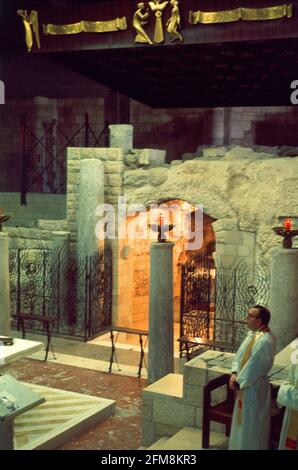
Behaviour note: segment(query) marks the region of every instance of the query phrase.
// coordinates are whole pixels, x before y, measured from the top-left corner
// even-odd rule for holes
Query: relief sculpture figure
[[[151,1],[150,0],[149,5],[152,11],[155,12],[156,21],[155,25],[154,38],[154,42],[158,44],[163,42],[164,40],[164,36],[162,20],[162,15],[164,10],[169,2],[167,1],[164,2],[160,4],[160,0],[154,0],[156,1]]]
[[[172,7],[172,11],[171,16],[167,22],[166,24],[167,28],[167,30],[170,34],[172,42],[176,40],[180,40],[181,43],[183,40],[183,38],[181,34],[178,30],[179,29],[181,24],[180,19],[179,4],[178,0],[171,0],[170,3]]]
[[[136,43],[146,43],[153,44],[153,43],[145,31],[143,27],[148,21],[149,15],[148,11],[143,12],[144,7],[144,3],[138,3],[137,8],[138,8],[134,15],[133,20],[133,26],[135,29],[137,33],[135,40]]]
[[[40,41],[39,30],[38,17],[38,13],[36,10],[32,10],[30,13],[26,10],[19,10],[18,9],[17,14],[22,17],[25,30],[25,38],[28,52],[30,52],[32,49],[34,38],[33,33],[34,33],[37,45],[40,50]]]

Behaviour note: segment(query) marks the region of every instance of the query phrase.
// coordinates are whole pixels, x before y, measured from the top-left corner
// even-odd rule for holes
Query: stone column
[[[0,420],[0,450],[14,450],[14,421],[15,420],[12,419],[8,420]]]
[[[173,342],[174,338],[173,313],[173,243],[168,242],[166,243],[152,243],[150,253],[150,290],[149,323],[149,344],[148,367],[148,382],[153,383],[174,370],[174,359]]]
[[[270,307],[272,316],[270,326],[277,339],[277,351],[279,351],[289,344],[293,339],[297,337],[298,331],[298,292],[297,288],[298,270],[298,248],[287,249],[281,248],[275,248],[272,253],[271,276],[271,284]]]
[[[127,153],[129,150],[133,149],[133,126],[129,124],[123,125],[109,125],[110,135],[110,148],[119,148],[123,149],[123,153]]]
[[[97,240],[95,231],[98,220],[98,216],[96,216],[96,209],[98,205],[104,203],[104,164],[97,159],[93,159],[89,159],[81,160],[80,169],[79,203],[78,212],[78,257],[85,257],[93,254],[98,250],[99,240]]]
[[[8,246],[9,242],[8,234],[5,232],[0,232],[0,335],[10,336],[10,317],[11,313],[10,294],[9,269],[9,250]]]

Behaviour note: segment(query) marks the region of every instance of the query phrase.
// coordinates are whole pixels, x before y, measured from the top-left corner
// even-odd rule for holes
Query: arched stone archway
[[[189,218],[191,233],[195,234],[197,229],[201,232],[202,244],[190,243],[185,236],[177,236],[178,232],[174,230],[167,234],[167,239],[175,243],[173,252],[174,296],[174,318],[177,334],[179,334],[181,285],[181,268],[191,256],[204,251],[212,258],[216,245],[214,231],[211,224],[216,220],[207,214],[198,214],[202,217],[196,216],[196,211],[201,211],[200,207],[181,199],[163,200],[155,204],[147,205],[145,217],[139,214],[129,215],[126,220],[127,237],[119,241],[119,258],[120,256],[118,287],[118,304],[117,315],[112,322],[129,327],[147,329],[149,320],[149,287],[150,265],[150,245],[158,236],[150,230],[149,221],[156,223],[159,212],[162,208],[165,219],[163,223],[179,223],[179,218],[174,211],[180,211],[182,207],[187,207]],[[169,207],[169,216],[165,215]],[[132,237],[132,231],[136,236]],[[199,223],[199,227],[194,226]]]

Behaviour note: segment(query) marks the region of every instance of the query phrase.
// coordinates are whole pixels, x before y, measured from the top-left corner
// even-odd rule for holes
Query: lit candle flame
[[[158,221],[160,226],[163,226],[164,222],[164,218],[160,213]]]
[[[293,222],[291,218],[286,218],[284,221],[284,226],[285,230],[290,231],[292,227]]]

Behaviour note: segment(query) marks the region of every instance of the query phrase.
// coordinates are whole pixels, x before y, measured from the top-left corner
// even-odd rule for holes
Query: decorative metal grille
[[[180,336],[197,337],[215,340],[232,344],[238,344],[243,340],[247,332],[246,325],[247,310],[255,304],[268,305],[270,292],[270,273],[269,268],[263,265],[257,265],[253,279],[246,262],[236,262],[228,266],[217,265],[215,278],[212,258],[208,257],[206,253],[201,253],[189,259],[187,263],[182,267],[181,290],[181,309]]]
[[[181,312],[180,336],[201,337],[209,338],[210,334],[210,314],[212,307],[212,301],[211,297],[212,291],[212,276],[213,260],[205,253],[200,253],[190,258],[186,264],[182,266],[181,285]]]
[[[58,317],[58,321],[53,326],[53,333],[73,336],[82,338],[86,340],[96,336],[103,328],[111,323],[112,299],[112,252],[110,248],[103,248],[97,253],[79,260],[69,257],[67,245],[60,249],[51,250],[41,245],[32,249],[25,241],[20,245],[12,243],[9,260],[10,268],[10,282],[12,305],[12,312],[16,317],[16,326],[18,323],[17,318],[20,313]],[[42,323],[37,321],[26,322],[30,329],[38,331],[42,329]]]
[[[255,304],[260,304],[267,305],[269,301],[270,289],[270,270],[265,266],[257,265],[253,279],[246,262],[238,262],[225,267],[221,265],[217,266],[216,275],[215,300],[214,331],[214,339],[230,343],[237,344],[243,340],[247,332],[246,325],[247,310]]]
[[[76,129],[65,129],[54,119],[50,122],[44,123],[43,128],[42,135],[38,136],[36,131],[27,122],[24,116],[22,120],[21,131],[22,159],[22,175],[21,204],[26,205],[26,194],[30,192],[53,193],[65,193],[66,189],[66,155],[67,147],[99,147],[108,145],[108,122],[106,122],[101,132],[97,135],[90,123],[88,114],[85,114],[85,123]]]

